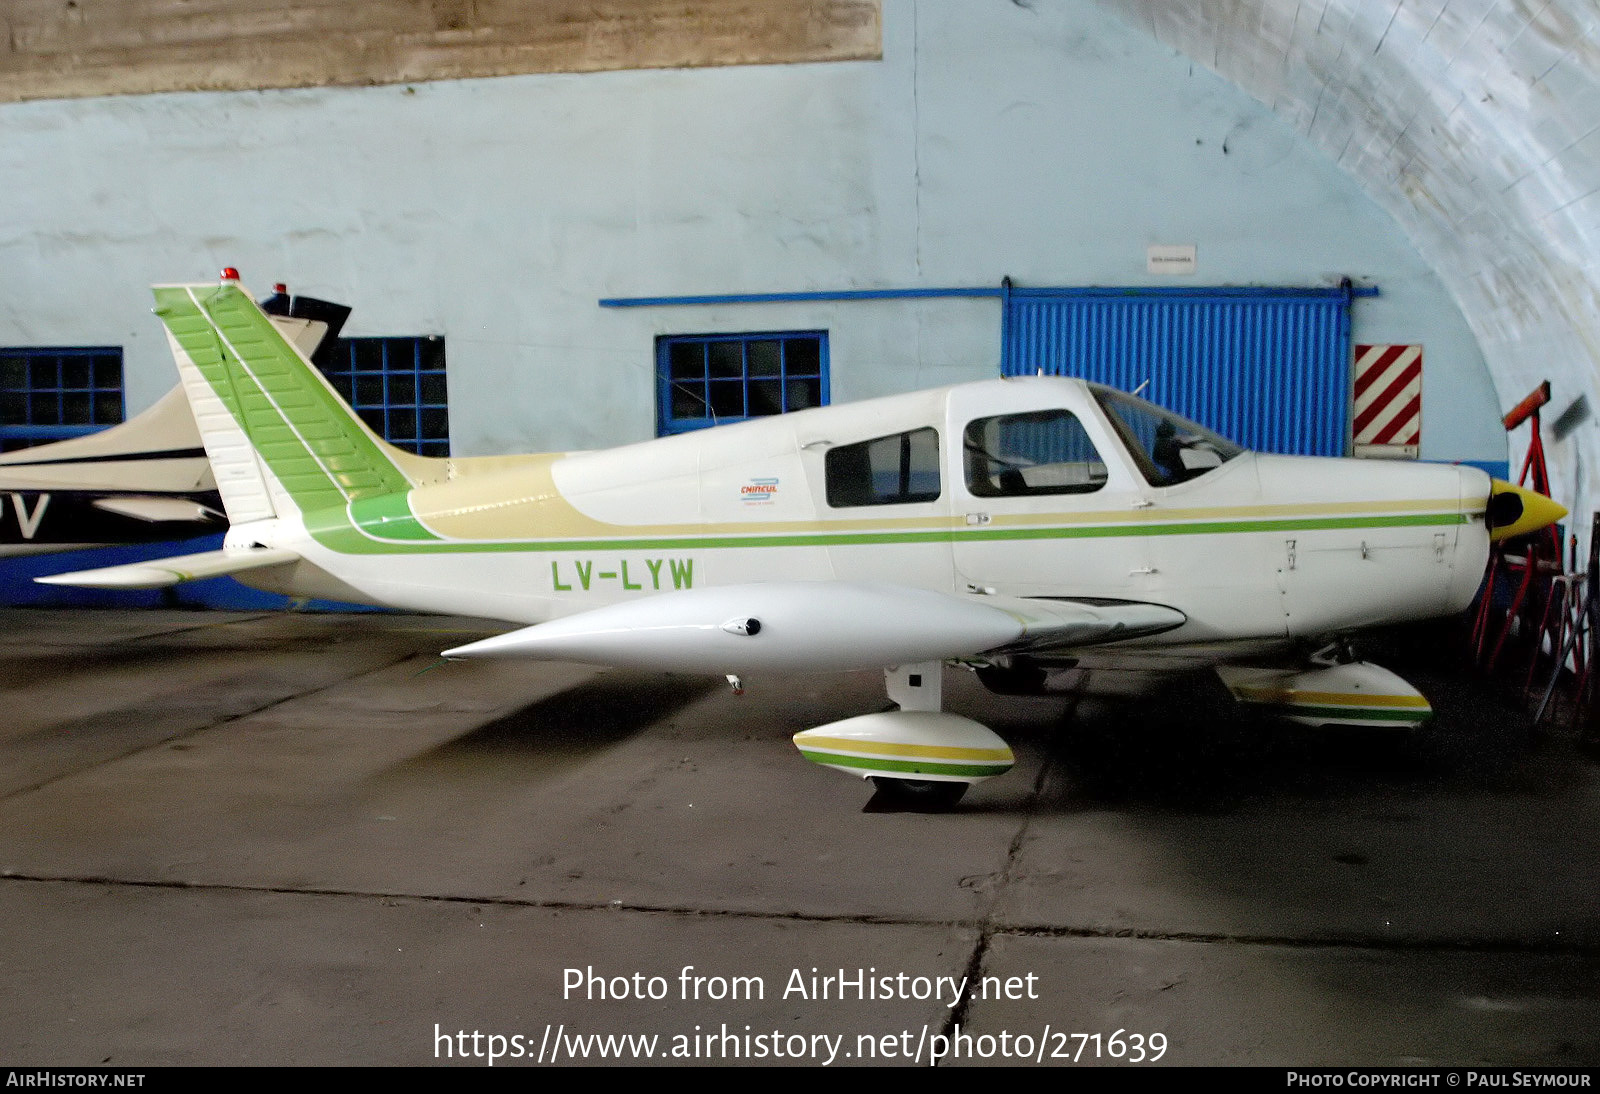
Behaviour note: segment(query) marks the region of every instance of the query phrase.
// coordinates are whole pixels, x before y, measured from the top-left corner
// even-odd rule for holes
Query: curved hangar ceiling
[[[1551,453],[1556,492],[1581,515],[1600,502],[1593,480],[1600,461],[1600,429],[1587,411],[1600,405],[1600,66],[1600,5],[1590,0],[1146,0],[1095,0],[1101,6],[1246,90],[1348,171],[1396,220],[1449,287],[1479,341],[1505,408],[1549,377],[1555,391],[1548,417],[1564,440]],[[1520,454],[1527,430],[1512,439]]]

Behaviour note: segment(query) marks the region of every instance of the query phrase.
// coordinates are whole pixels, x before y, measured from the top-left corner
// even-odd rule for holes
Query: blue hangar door
[[[1004,294],[1002,366],[1003,375],[1061,375],[1096,381],[1130,392],[1145,384],[1141,395],[1259,451],[1332,456],[1347,455],[1350,399],[1350,307],[1352,296],[1374,294],[1373,289],[1160,289],[1011,289]]]

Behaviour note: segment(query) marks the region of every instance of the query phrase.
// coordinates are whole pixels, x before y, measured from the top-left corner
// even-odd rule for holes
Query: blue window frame
[[[438,336],[415,337],[372,337],[339,339],[326,355],[319,354],[321,371],[370,428],[390,443],[422,456],[449,456],[449,425],[444,338]]]
[[[87,434],[125,420],[122,347],[43,347],[39,348],[0,348],[0,451],[9,451]]]
[[[726,423],[824,405],[829,401],[827,331],[800,331],[660,336],[657,340],[657,435],[675,434]]]

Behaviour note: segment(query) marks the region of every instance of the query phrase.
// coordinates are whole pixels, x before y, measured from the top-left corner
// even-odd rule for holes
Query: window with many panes
[[[679,433],[725,423],[823,405],[828,402],[827,332],[821,331],[664,336],[657,340],[658,435]]]
[[[418,337],[368,337],[339,339],[329,353],[318,355],[323,373],[372,430],[395,446],[423,456],[449,456],[449,427],[444,338],[437,336]]]
[[[91,433],[124,420],[123,369],[121,347],[49,347],[45,348],[0,348],[0,451],[9,451]]]

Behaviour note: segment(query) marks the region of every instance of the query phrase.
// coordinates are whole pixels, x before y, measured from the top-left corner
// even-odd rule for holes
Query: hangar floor
[[[607,1047],[587,1035],[656,1035],[654,1057],[789,1056],[840,1063],[920,1052],[960,1027],[967,1055],[1021,1050],[1048,1063],[1104,1063],[1161,1033],[1173,1064],[1600,1063],[1600,773],[1563,732],[1536,732],[1489,693],[1423,657],[1405,668],[1441,713],[1415,740],[1333,738],[1251,722],[1199,692],[1068,715],[1067,700],[992,698],[965,672],[947,675],[947,706],[990,723],[1018,750],[1020,766],[941,816],[875,810],[866,785],[804,763],[787,740],[794,731],[883,705],[877,676],[750,679],[743,698],[705,681],[522,663],[438,663],[435,651],[489,630],[471,621],[416,617],[18,611],[0,612],[0,948],[8,989],[0,999],[0,1054],[14,1064],[421,1063],[499,1048],[598,1060]],[[947,986],[936,977],[972,978],[955,1008]]]

